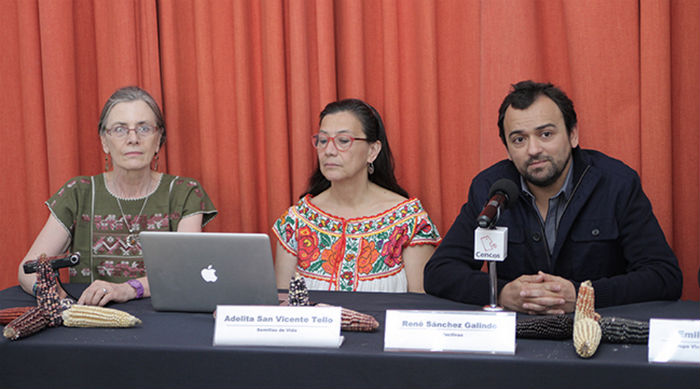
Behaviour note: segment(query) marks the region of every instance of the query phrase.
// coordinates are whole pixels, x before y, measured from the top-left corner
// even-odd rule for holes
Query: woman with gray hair
[[[166,130],[162,112],[153,97],[141,88],[130,86],[116,90],[104,105],[98,124],[98,133],[105,156],[105,173],[93,176],[78,176],[67,181],[46,203],[50,212],[48,219],[19,267],[18,277],[21,287],[29,293],[36,294],[36,273],[25,274],[23,266],[26,261],[37,259],[40,255],[55,256],[68,251],[81,253],[81,263],[69,269],[71,282],[90,284],[78,299],[78,303],[103,306],[110,302],[122,302],[137,298],[150,296],[138,234],[143,230],[197,232],[216,215],[217,211],[201,185],[192,178],[180,177],[158,172],[158,153],[166,140]],[[59,294],[64,298],[65,292],[60,289]]]

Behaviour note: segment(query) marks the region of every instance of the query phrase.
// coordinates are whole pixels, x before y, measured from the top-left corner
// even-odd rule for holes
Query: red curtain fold
[[[672,145],[672,169],[661,174],[672,176],[671,197],[651,198],[655,209],[662,203],[670,204],[669,214],[664,222],[672,224],[674,234],[670,242],[679,259],[684,276],[683,297],[698,300],[699,296],[698,285],[700,274],[700,205],[700,75],[700,2],[693,0],[675,0],[670,2],[671,8],[671,95],[671,122],[662,123],[662,128],[671,139]],[[649,184],[644,188],[648,190]]]
[[[3,167],[0,212],[5,222],[0,229],[6,249],[1,259],[0,288],[16,284],[16,267],[49,215],[43,203],[70,176],[98,174],[105,164],[96,129],[100,107],[116,88],[134,83],[148,89],[163,106],[169,137],[160,159],[161,171],[199,178],[221,212],[206,230],[268,232],[273,220],[303,193],[316,159],[309,138],[317,129],[319,112],[329,101],[349,97],[361,97],[376,107],[384,119],[401,185],[423,202],[442,233],[446,232],[463,202],[472,176],[507,154],[497,134],[497,108],[512,84],[522,79],[547,80],[561,86],[572,98],[578,112],[582,147],[600,149],[637,169],[662,227],[679,258],[685,277],[684,298],[698,299],[700,172],[698,132],[700,11],[697,0],[602,1],[414,0],[211,1],[183,0],[66,1],[0,0],[1,70],[0,118],[3,122],[0,158]]]

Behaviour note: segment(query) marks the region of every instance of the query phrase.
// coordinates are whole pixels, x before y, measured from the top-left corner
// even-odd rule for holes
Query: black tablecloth
[[[491,387],[540,388],[699,388],[700,370],[697,365],[648,364],[646,345],[602,344],[591,359],[581,359],[575,353],[571,341],[518,339],[516,353],[512,356],[451,353],[383,352],[385,309],[476,310],[480,308],[424,295],[410,294],[311,292],[312,301],[339,305],[373,315],[380,323],[380,331],[373,333],[342,332],[346,340],[339,349],[328,349],[265,347],[212,347],[214,320],[210,314],[154,312],[149,298],[111,306],[131,313],[144,321],[140,327],[125,329],[51,327],[28,338],[16,341],[0,338],[0,387],[9,388],[54,386],[75,388],[110,387],[216,388],[229,387],[286,388],[446,388]],[[601,315],[646,320],[650,317],[696,319],[700,317],[699,302],[678,301],[674,302],[652,302],[599,309]],[[0,308],[35,305],[34,298],[15,287],[0,291]],[[84,285],[68,285],[76,296]]]

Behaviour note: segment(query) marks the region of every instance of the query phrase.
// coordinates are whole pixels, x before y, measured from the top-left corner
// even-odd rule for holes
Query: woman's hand
[[[113,283],[101,280],[96,280],[82,293],[77,303],[85,305],[93,305],[104,306],[110,302],[125,302],[136,298],[137,294],[135,289],[126,283]]]

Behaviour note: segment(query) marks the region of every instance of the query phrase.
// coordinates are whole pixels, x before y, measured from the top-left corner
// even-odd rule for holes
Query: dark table
[[[339,305],[373,315],[382,324],[376,333],[342,332],[346,340],[339,349],[240,347],[212,347],[214,320],[210,314],[154,312],[149,298],[111,306],[131,313],[144,321],[140,327],[125,329],[51,327],[30,337],[15,342],[0,337],[0,388],[68,387],[72,388],[113,387],[129,388],[152,387],[175,388],[195,387],[200,388],[245,387],[270,388],[470,388],[512,387],[517,388],[699,388],[700,370],[697,365],[648,364],[647,345],[602,344],[591,359],[582,359],[576,355],[571,341],[518,339],[514,356],[449,353],[383,352],[385,309],[476,310],[480,308],[425,295],[410,294],[311,292],[312,301]],[[645,320],[650,318],[699,319],[699,302],[683,301],[669,302],[665,301],[626,305],[597,310],[603,315]],[[16,287],[0,291],[0,308],[34,305],[35,299]],[[78,296],[83,285],[67,285],[68,290]]]

